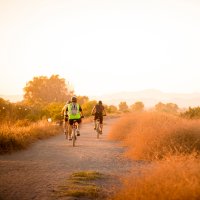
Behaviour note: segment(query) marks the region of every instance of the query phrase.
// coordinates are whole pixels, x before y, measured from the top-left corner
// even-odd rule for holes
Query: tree
[[[85,103],[80,107],[82,107],[84,116],[91,116],[91,112],[93,108],[97,103],[95,100],[91,100],[93,101],[89,101]]]
[[[183,117],[186,117],[192,119],[200,119],[200,107],[196,107],[192,108],[190,106],[189,109],[180,115]]]
[[[11,108],[10,110],[11,104],[9,101],[5,100],[2,98],[0,98],[0,121],[6,120],[6,119],[10,117],[9,115]]]
[[[169,113],[176,114],[178,112],[179,108],[177,104],[171,103],[167,103],[166,106],[166,108]]]
[[[119,107],[119,111],[126,112],[128,111],[128,106],[126,102],[120,102]]]
[[[112,105],[106,107],[106,111],[109,113],[117,113],[118,110],[116,106]]]
[[[50,118],[54,121],[58,120],[62,120],[63,118],[63,116],[61,116],[61,111],[64,105],[62,104],[64,103],[60,103],[54,102],[52,103],[51,103],[45,106],[42,110],[42,115],[46,117],[46,118]]]
[[[89,100],[90,99],[86,96],[78,96],[77,99],[79,104],[81,105],[88,102]]]
[[[168,103],[166,104],[159,102],[159,103],[155,105],[155,110],[159,112],[165,112],[173,114],[176,114],[177,113],[179,108],[176,104],[172,103]]]
[[[144,107],[144,106],[143,102],[137,101],[139,102],[135,102],[132,106],[131,104],[131,110],[134,111],[138,112],[143,111]]]
[[[156,111],[161,112],[165,111],[165,104],[161,102],[160,102],[155,105],[155,109]]]
[[[49,78],[45,76],[35,77],[34,76],[33,80],[29,81],[24,88],[24,99],[25,103],[30,104],[47,104],[53,102],[64,102],[68,100],[73,93],[73,92],[70,88],[70,86],[65,84],[65,79],[61,78],[59,78],[59,75],[53,75]]]

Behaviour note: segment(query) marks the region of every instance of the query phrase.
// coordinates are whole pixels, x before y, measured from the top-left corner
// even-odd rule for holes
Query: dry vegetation
[[[98,185],[97,187],[96,181],[97,181],[104,178],[104,175],[98,172],[94,171],[79,171],[81,172],[76,172],[71,175],[69,179],[66,180],[64,184],[59,186],[57,190],[55,192],[56,197],[74,197],[73,199],[77,198],[94,199],[101,199],[102,194],[102,190]]]
[[[114,125],[110,132],[109,136],[111,139],[120,140],[129,147],[127,154],[131,157],[135,159],[150,160],[155,160],[163,158],[170,155],[185,155],[190,154],[193,152],[200,153],[200,120],[190,120],[184,119],[174,116],[165,114],[149,112],[149,113],[130,114],[125,117],[120,119],[119,122]]]
[[[19,121],[14,124],[5,123],[1,125],[0,126],[0,154],[10,152],[16,150],[23,149],[30,145],[30,144],[36,140],[46,138],[53,135],[60,133],[60,127],[54,125],[45,121],[40,121],[36,123],[31,123],[25,120],[23,121]]]
[[[117,200],[122,199],[132,200],[133,199],[147,199],[151,200],[158,199],[172,199],[177,200],[196,199],[200,199],[200,176],[199,172],[200,168],[200,161],[199,157],[200,149],[200,120],[189,120],[174,116],[160,113],[146,112],[148,113],[143,113],[131,114],[119,120],[117,124],[113,126],[110,132],[110,138],[122,141],[122,143],[128,147],[127,149],[126,155],[133,159],[147,160],[151,160],[150,166],[145,167],[141,170],[140,175],[133,173],[129,180],[125,180],[124,187],[113,199]]]
[[[132,174],[128,180],[125,180],[124,187],[112,200],[138,200],[136,199],[145,200],[158,200],[156,199],[163,200],[196,200],[200,198],[200,173],[199,175],[200,164],[199,160],[191,156],[190,157],[184,156],[177,157],[171,157],[166,160],[154,163],[153,168],[147,168],[142,170],[142,174],[140,177],[136,174]]]

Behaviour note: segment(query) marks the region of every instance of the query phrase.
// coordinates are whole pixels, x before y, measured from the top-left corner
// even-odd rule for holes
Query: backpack
[[[76,103],[72,103],[71,112],[74,116],[75,115],[78,113],[78,107]]]
[[[101,105],[96,104],[98,105],[95,106],[96,110],[97,115],[98,114],[102,114],[104,109],[105,108]]]

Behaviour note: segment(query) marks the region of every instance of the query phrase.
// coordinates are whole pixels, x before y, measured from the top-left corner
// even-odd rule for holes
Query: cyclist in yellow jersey
[[[69,138],[67,139],[71,140],[71,136],[72,130],[73,121],[76,120],[79,125],[81,123],[81,119],[83,116],[82,108],[81,107],[77,102],[77,97],[75,96],[74,95],[71,99],[71,103],[69,104],[68,105],[66,109],[68,115],[69,129],[68,128]],[[79,130],[77,136],[80,136],[80,133]]]

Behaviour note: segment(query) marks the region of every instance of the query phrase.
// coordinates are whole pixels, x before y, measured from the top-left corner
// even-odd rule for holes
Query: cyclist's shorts
[[[103,122],[103,115],[95,114],[94,119],[95,120],[99,119],[100,120],[100,124],[104,123]]]
[[[81,118],[79,119],[69,119],[69,124],[72,125],[73,125],[73,121],[76,120],[78,123],[79,125],[82,121]]]

